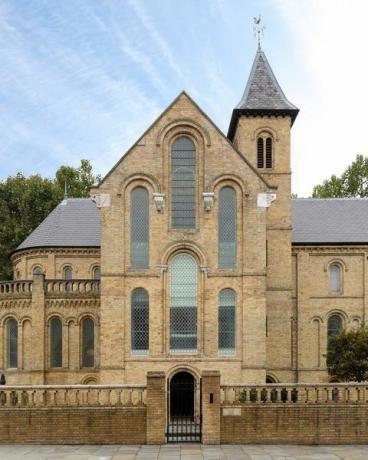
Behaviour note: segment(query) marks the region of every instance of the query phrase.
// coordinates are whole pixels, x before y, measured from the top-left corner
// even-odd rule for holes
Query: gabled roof
[[[271,116],[275,115],[290,116],[293,123],[298,113],[299,109],[287,99],[275,77],[273,72],[263,51],[258,48],[248,80],[244,93],[239,103],[234,109],[230,123],[228,134],[229,139],[232,140],[234,136],[238,118],[242,115],[250,116],[261,115]]]
[[[323,199],[317,199],[308,198],[304,199],[292,199],[292,243],[297,244],[368,244],[368,199],[351,198]]]
[[[67,198],[62,201],[45,219],[18,247],[17,250],[40,247],[100,247],[100,213],[98,209],[91,199],[85,198]]]

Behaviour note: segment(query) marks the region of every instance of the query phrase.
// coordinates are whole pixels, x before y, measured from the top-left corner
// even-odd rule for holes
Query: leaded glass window
[[[195,228],[196,200],[196,153],[194,144],[188,137],[182,137],[173,142],[171,154],[171,201],[172,227],[179,229],[188,229]]]
[[[18,325],[16,319],[9,319],[7,322],[7,363],[9,368],[18,368]]]
[[[261,137],[257,139],[257,167],[259,168],[263,168],[264,166],[264,145],[263,138]]]
[[[94,321],[90,318],[85,318],[82,323],[82,367],[94,367]]]
[[[328,318],[327,331],[329,337],[337,335],[341,333],[343,328],[343,324],[341,316],[337,314],[333,314]]]
[[[98,266],[93,269],[93,278],[96,280],[100,280],[101,276],[101,271],[99,266]]]
[[[136,187],[131,194],[131,267],[137,269],[143,269],[148,268],[149,262],[149,199],[147,190],[142,187]]]
[[[341,267],[337,264],[332,264],[329,269],[330,275],[330,291],[334,293],[340,293],[341,291]]]
[[[219,211],[218,216],[219,222],[218,226],[219,230],[219,241],[218,258],[219,268],[224,269],[236,269],[237,247],[236,241],[237,237],[237,208],[236,193],[234,189],[230,187],[225,187],[220,190],[219,199]]]
[[[50,322],[50,363],[51,367],[62,367],[62,325],[61,320],[57,318],[53,318]]]
[[[147,354],[149,347],[149,296],[147,291],[142,288],[137,288],[133,290],[131,298],[131,349],[133,354]]]
[[[272,140],[269,136],[266,140],[266,168],[272,168],[273,164],[272,157]]]
[[[231,289],[223,289],[219,295],[219,306],[218,329],[218,339],[219,355],[231,355],[235,354],[235,292]]]
[[[64,275],[64,279],[67,280],[72,280],[73,274],[72,269],[69,265],[68,267],[65,267],[63,271]]]
[[[197,263],[193,257],[186,253],[176,255],[171,261],[169,270],[170,290],[170,351],[180,353],[191,353],[196,352],[197,348],[197,284],[198,270]]]

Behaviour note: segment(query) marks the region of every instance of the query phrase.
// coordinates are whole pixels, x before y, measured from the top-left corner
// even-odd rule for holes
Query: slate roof
[[[333,199],[317,199],[308,198],[304,199],[292,199],[292,242],[295,244],[331,244],[335,243],[344,244],[357,244],[368,243],[368,199],[351,198]]]
[[[292,244],[368,244],[368,199],[320,199],[303,198],[292,200]],[[39,247],[100,247],[100,213],[95,204],[89,199],[76,199],[70,198],[60,203],[16,250]]]
[[[91,199],[83,198],[69,198],[62,201],[45,219],[18,247],[17,250],[28,248],[43,247],[100,247],[100,214],[98,209]]]
[[[239,103],[233,111],[228,132],[228,139],[233,140],[238,119],[240,115],[264,115],[268,116],[277,115],[290,116],[293,123],[299,111],[299,109],[287,99],[275,77],[264,52],[258,48],[248,80],[244,93]]]

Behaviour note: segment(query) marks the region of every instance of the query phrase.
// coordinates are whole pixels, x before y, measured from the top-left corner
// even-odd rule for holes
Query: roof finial
[[[68,199],[68,190],[67,181],[65,181],[64,196],[64,200]]]
[[[261,15],[259,14],[258,18],[256,17],[253,18],[254,24],[253,28],[254,34],[254,35],[257,39],[258,43],[258,50],[261,50],[261,36],[265,35],[264,34],[265,26],[263,25],[261,25]]]

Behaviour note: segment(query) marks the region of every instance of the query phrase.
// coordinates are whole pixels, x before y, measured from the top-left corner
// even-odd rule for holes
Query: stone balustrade
[[[33,281],[4,281],[0,283],[0,296],[7,296],[5,297],[12,296],[31,296]]]
[[[102,407],[106,408],[111,407],[142,407],[146,405],[146,385],[25,385],[9,386],[0,386],[0,407],[21,407],[25,408],[60,407]]]
[[[291,404],[364,404],[368,403],[368,383],[357,383],[352,382],[348,383],[306,384],[299,383],[297,384],[288,384],[242,385],[221,385],[221,402],[222,406],[235,405],[270,404],[278,403]]]
[[[86,294],[99,295],[100,289],[100,280],[82,279],[76,279],[74,280],[45,280],[44,285],[45,295],[54,294],[72,294],[76,293],[81,294]]]

